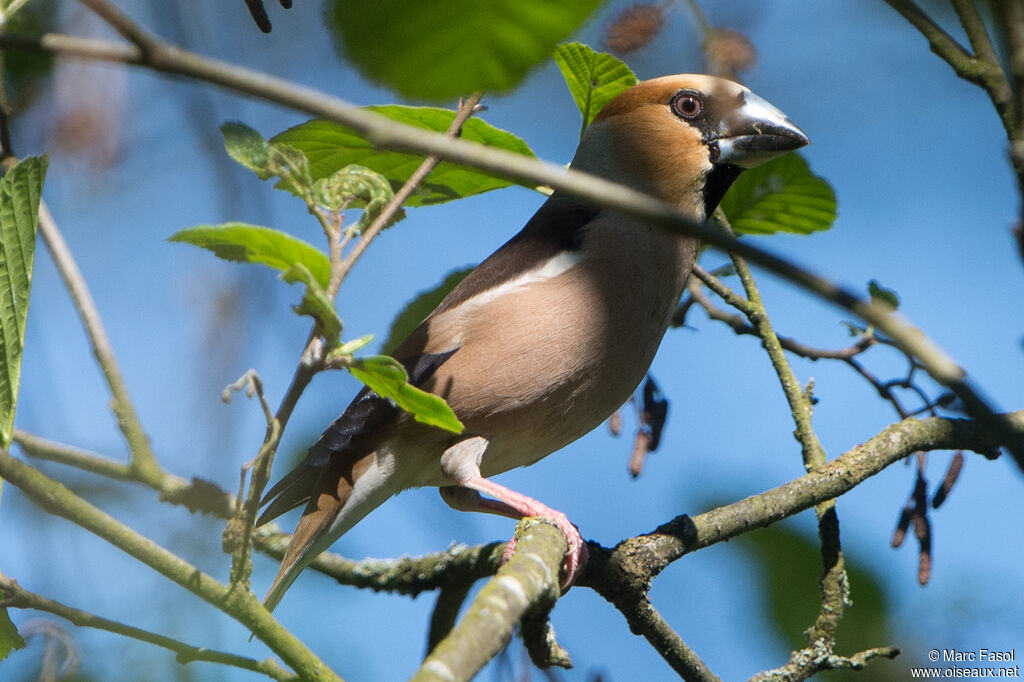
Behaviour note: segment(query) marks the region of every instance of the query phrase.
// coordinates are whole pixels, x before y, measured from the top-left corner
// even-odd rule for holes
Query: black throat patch
[[[703,192],[703,197],[705,212],[705,216],[709,218],[717,207],[725,193],[742,172],[742,167],[730,164],[714,164],[706,177]]]

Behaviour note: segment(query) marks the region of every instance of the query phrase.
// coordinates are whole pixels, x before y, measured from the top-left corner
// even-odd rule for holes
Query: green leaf
[[[557,46],[554,52],[554,58],[579,109],[583,118],[581,138],[583,133],[603,107],[613,98],[638,82],[636,76],[626,64],[609,53],[597,52],[588,46],[581,43],[570,43]]]
[[[0,608],[0,661],[3,661],[9,654],[13,650],[25,648],[26,644],[16,627],[10,619],[6,608]]]
[[[11,168],[0,181],[0,446],[7,448],[11,441],[18,391],[34,259],[35,240],[41,194],[48,163],[46,157],[27,157]]]
[[[411,413],[417,421],[444,429],[456,433],[462,433],[463,426],[446,402],[441,398],[417,388],[408,383],[408,377],[404,368],[393,358],[378,355],[361,358],[349,365],[348,369],[355,377],[381,396],[390,399],[403,409]]]
[[[301,263],[295,263],[280,275],[288,283],[300,282],[306,286],[302,302],[292,308],[297,314],[311,316],[316,320],[328,350],[338,347],[340,343],[340,336],[342,329],[342,322],[331,300],[321,284],[312,274],[306,266]]]
[[[877,280],[871,279],[868,283],[868,292],[873,303],[895,310],[899,308],[900,302],[898,294],[893,290],[882,286]]]
[[[270,145],[258,131],[240,122],[227,122],[220,127],[226,150],[230,157],[245,167],[253,171],[262,179],[266,179],[273,174],[267,169],[270,162],[271,152]]]
[[[358,133],[336,123],[323,120],[312,120],[289,129],[272,138],[273,144],[285,143],[302,152],[309,160],[313,180],[324,178],[351,164],[358,164],[384,176],[395,190],[400,188],[422,162],[422,156],[378,149]],[[441,203],[508,186],[514,183],[485,173],[441,161],[404,205],[417,206]],[[365,108],[399,122],[438,132],[445,132],[454,121],[455,111],[440,108],[388,105]],[[520,138],[474,117],[463,125],[462,138],[534,158],[532,150]]]
[[[472,271],[473,267],[450,271],[441,283],[431,289],[421,292],[405,306],[393,320],[386,338],[382,346],[382,353],[391,354],[403,340],[408,337],[427,316],[462,279]]]
[[[313,197],[316,203],[332,211],[338,211],[349,205],[361,204],[365,207],[356,226],[356,231],[362,233],[375,220],[394,197],[394,193],[388,181],[383,175],[359,165],[351,164],[313,183]],[[401,209],[385,227],[389,227],[405,216]]]
[[[371,342],[375,335],[373,334],[368,334],[345,343],[337,348],[335,352],[342,355],[350,355],[363,348]]]
[[[804,234],[830,229],[836,217],[837,205],[834,191],[826,181],[812,173],[806,161],[799,154],[791,153],[743,172],[722,200],[721,205],[735,232],[746,234],[770,234],[778,232],[788,232]]]
[[[311,245],[284,232],[265,227],[233,222],[214,226],[202,225],[179,231],[170,237],[168,241],[188,243],[209,250],[222,259],[239,262],[259,263],[284,272],[296,264],[304,266],[322,288],[327,288],[330,277],[330,264],[326,255]]]
[[[424,2],[420,0],[376,0],[370,9],[362,0],[331,0],[327,10],[329,26],[335,35],[340,53],[365,75],[394,89],[405,96],[440,101],[483,90],[495,92],[508,91],[519,83],[531,68],[546,60],[555,46],[583,23],[600,4],[600,0],[487,0],[447,0],[443,2]]]
[[[302,152],[286,144],[272,143],[265,140],[259,132],[244,124],[237,122],[229,122],[222,125],[220,129],[224,138],[225,149],[232,158],[245,167],[255,172],[260,179],[265,180],[275,176],[280,180],[275,187],[289,192],[309,202],[313,183],[309,168],[309,161]]]

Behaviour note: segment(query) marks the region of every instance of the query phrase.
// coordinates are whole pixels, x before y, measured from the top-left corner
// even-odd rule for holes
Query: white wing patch
[[[565,273],[580,263],[584,256],[582,250],[562,251],[539,266],[499,285],[478,293],[457,306],[465,312],[471,309],[486,305],[506,295],[531,285],[553,279]]]

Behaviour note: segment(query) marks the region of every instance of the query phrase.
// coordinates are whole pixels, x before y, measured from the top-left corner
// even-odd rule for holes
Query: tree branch
[[[924,420],[908,419],[891,425],[869,440],[799,478],[767,491],[709,511],[694,517],[679,516],[650,533],[625,540],[612,551],[611,561],[633,580],[650,580],[671,563],[686,554],[729,539],[752,529],[764,527],[843,494],[891,465],[918,451],[945,450],[970,450],[990,457],[997,442],[984,427],[972,420],[932,417]],[[1002,416],[1018,428],[1024,427],[1024,410]],[[581,577],[580,584],[597,587],[589,567]],[[596,570],[596,575],[602,575],[604,570]]]
[[[140,479],[131,466],[98,454],[43,438],[16,428],[12,439],[31,457],[56,462],[115,480],[139,482],[159,492],[161,500],[185,506],[192,511],[209,513],[222,518],[229,518],[235,506],[235,498],[211,482],[196,478],[189,481],[161,470],[158,475]]]
[[[79,627],[89,627],[110,632],[165,648],[175,653],[177,661],[184,664],[195,661],[203,661],[232,666],[259,673],[282,682],[290,682],[298,679],[295,674],[288,672],[272,659],[260,661],[228,653],[190,645],[174,639],[108,619],[74,608],[23,589],[14,580],[0,577],[0,608],[32,609],[53,614]]]
[[[164,43],[148,54],[138,48],[52,34],[34,38],[0,35],[0,49],[23,49],[147,66],[155,70],[204,81],[346,125],[366,136],[369,141],[380,148],[431,155],[479,169],[531,186],[544,185],[598,205],[648,220],[673,233],[686,235],[728,252],[735,253],[770,270],[794,284],[849,311],[878,328],[905,351],[919,359],[923,368],[937,381],[960,396],[967,412],[998,434],[1000,442],[1008,448],[1024,471],[1024,433],[998,418],[993,407],[953,359],[918,330],[887,310],[862,299],[859,295],[777,255],[685,218],[676,208],[630,188],[585,173],[466,140],[456,139],[396,122],[313,89],[297,86],[283,79],[194,54]]]
[[[13,457],[0,449],[0,475],[18,488],[50,514],[65,518],[93,533],[219,609],[246,626],[300,675],[311,680],[340,680],[321,660],[275,620],[249,591],[225,586],[179,557],[80,498],[60,483]]]
[[[1022,129],[1021,108],[1024,95],[1020,90],[1019,68],[1024,69],[1024,53],[1019,42],[1014,41],[1022,36],[1021,14],[1018,2],[1014,0],[994,3],[1002,12],[1002,27],[1011,46],[1011,65],[1016,81],[1013,85],[1004,71],[981,18],[972,0],[953,0],[954,7],[976,54],[972,55],[938,25],[912,0],[884,0],[887,4],[897,11],[927,39],[932,51],[952,67],[958,76],[982,88],[989,96],[1011,144],[1011,154],[1020,192],[1024,195],[1024,133]]]
[[[469,680],[510,640],[515,627],[526,612],[540,604],[553,604],[557,598],[560,565],[566,548],[564,535],[551,523],[539,518],[529,518],[521,521],[516,534],[519,543],[513,556],[481,590],[458,625],[433,649],[412,679],[416,682]]]
[[[801,446],[803,463],[806,471],[813,471],[826,463],[826,454],[813,428],[810,388],[804,392],[786,357],[781,343],[773,328],[753,277],[743,258],[733,254],[731,259],[743,285],[747,297],[744,311],[770,359],[790,408],[796,428],[794,435]],[[832,652],[835,644],[835,633],[849,600],[847,576],[841,546],[835,498],[818,503],[815,507],[820,541],[823,573],[820,582],[821,604],[815,623],[807,632],[808,648]],[[717,217],[724,230],[732,234],[731,226],[719,209]]]

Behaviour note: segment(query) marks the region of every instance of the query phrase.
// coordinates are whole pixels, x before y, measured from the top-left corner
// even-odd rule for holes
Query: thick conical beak
[[[790,121],[786,115],[758,96],[746,90],[743,104],[724,117],[714,143],[718,150],[718,159],[712,159],[715,163],[735,165],[744,168],[749,168],[809,144],[807,135]]]

